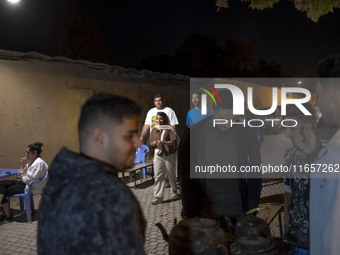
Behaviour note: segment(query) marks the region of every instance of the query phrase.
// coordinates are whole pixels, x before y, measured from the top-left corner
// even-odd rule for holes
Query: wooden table
[[[136,175],[138,170],[140,170],[140,179],[142,183],[142,169],[145,168],[151,167],[151,174],[153,182],[154,180],[154,174],[153,163],[137,163],[135,166],[129,169],[122,171],[122,178],[124,181],[124,175],[127,171],[129,173],[130,181],[131,183],[132,181],[132,175],[134,175],[134,187],[136,190],[136,181],[137,177]]]

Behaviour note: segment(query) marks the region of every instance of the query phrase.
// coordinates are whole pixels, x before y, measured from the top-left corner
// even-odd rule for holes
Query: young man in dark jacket
[[[144,254],[144,243],[145,221],[139,204],[129,188],[124,185],[117,177],[117,172],[133,166],[136,149],[139,142],[137,134],[137,116],[140,112],[140,107],[134,102],[126,98],[114,95],[98,94],[91,97],[82,108],[78,126],[80,149],[80,154],[68,150],[64,147],[52,162],[48,182],[43,192],[43,197],[39,209],[38,236],[38,254]]]

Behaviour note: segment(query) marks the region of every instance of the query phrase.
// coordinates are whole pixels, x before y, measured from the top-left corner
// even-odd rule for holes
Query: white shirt
[[[47,170],[48,170],[48,166],[45,161],[39,157],[31,164],[28,163],[22,171],[22,178],[21,178],[24,183],[26,183],[26,188],[24,189],[28,189],[28,185],[31,181],[36,180],[42,179],[45,175]],[[42,193],[42,190],[46,184],[47,180],[46,178],[44,181],[40,181],[33,184],[32,187],[31,192],[34,194],[38,194]]]
[[[310,199],[310,247],[311,255],[321,255],[325,254],[330,255],[338,255],[340,251],[340,243],[339,239],[340,235],[340,181],[339,183],[340,173],[323,173],[323,177],[327,176],[332,178],[311,178]],[[334,170],[337,168],[333,166],[340,163],[340,130],[335,134],[332,138],[327,147],[323,148],[319,153],[317,158],[314,163],[317,164],[325,164],[328,168],[332,165]],[[311,177],[318,175],[312,173]],[[340,171],[338,167],[336,171]]]
[[[157,125],[156,120],[157,111],[158,112],[162,112],[166,113],[169,119],[170,125],[174,126],[179,124],[175,113],[170,107],[166,107],[161,110],[158,110],[157,107],[153,107],[155,108],[150,109],[147,114],[146,116],[145,123],[143,124],[151,126],[150,127],[150,134],[155,125]]]

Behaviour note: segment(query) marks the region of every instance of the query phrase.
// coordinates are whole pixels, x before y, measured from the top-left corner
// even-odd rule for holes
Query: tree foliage
[[[87,60],[93,62],[109,63],[109,52],[105,46],[105,37],[101,35],[98,26],[92,18],[84,15],[78,11],[76,4],[72,3],[65,4],[61,7],[60,20],[57,30],[56,47],[56,55],[77,59]]]
[[[340,0],[290,0],[295,6],[298,11],[306,12],[308,18],[315,22],[317,22],[321,16],[328,14],[329,12],[333,12],[334,8],[340,8]],[[261,10],[268,8],[274,8],[272,7],[281,0],[241,0],[239,1],[249,3],[249,8]],[[216,0],[216,5],[218,6],[218,10],[221,8],[229,8],[228,0]]]
[[[142,68],[161,72],[174,73],[178,73],[194,77],[284,77],[289,75],[284,73],[281,65],[276,63],[268,63],[263,60],[257,60],[255,57],[255,48],[253,44],[243,39],[226,39],[223,46],[219,46],[213,37],[196,34],[194,34],[184,40],[182,44],[176,51],[176,55],[163,55],[147,57],[138,68]]]

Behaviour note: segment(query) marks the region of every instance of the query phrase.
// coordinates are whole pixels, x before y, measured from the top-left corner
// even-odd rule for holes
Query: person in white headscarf
[[[172,199],[177,199],[179,197],[176,181],[175,168],[177,144],[179,140],[176,132],[174,128],[169,124],[169,120],[167,115],[163,112],[158,112],[156,116],[157,124],[150,134],[149,142],[151,147],[156,147],[155,149],[153,162],[154,162],[155,175],[154,194],[154,198],[152,202],[153,205],[160,204],[163,200],[163,196],[165,180],[165,173],[167,173],[171,187]]]

